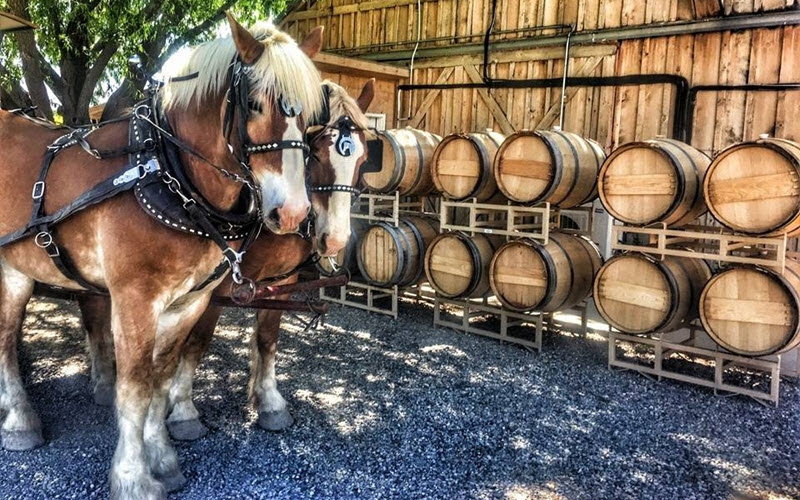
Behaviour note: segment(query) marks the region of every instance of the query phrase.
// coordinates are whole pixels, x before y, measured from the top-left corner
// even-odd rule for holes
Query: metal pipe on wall
[[[635,85],[669,84],[676,88],[676,104],[673,125],[673,138],[683,140],[686,129],[686,113],[688,109],[689,87],[688,80],[680,75],[664,74],[652,74],[648,75],[637,75],[602,77],[567,77],[566,86],[589,87],[601,87],[606,86],[615,87]],[[493,80],[489,83],[420,84],[412,85],[406,84],[398,86],[398,91],[465,89],[489,89],[498,88],[502,89],[525,88],[556,88],[564,86],[564,80],[560,78],[552,78],[548,79],[506,80]]]

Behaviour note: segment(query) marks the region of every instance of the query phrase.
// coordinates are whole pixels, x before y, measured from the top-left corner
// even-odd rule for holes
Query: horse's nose
[[[299,202],[289,202],[285,203],[280,207],[276,209],[279,226],[282,230],[289,232],[296,231],[305,218],[307,217],[310,210],[310,204],[307,199]]]
[[[340,250],[346,246],[349,238],[345,234],[339,233],[338,234],[324,233],[320,239],[319,252],[322,256],[335,256]]]

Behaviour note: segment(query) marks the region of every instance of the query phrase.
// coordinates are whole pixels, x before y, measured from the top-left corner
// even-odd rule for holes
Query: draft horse
[[[135,107],[133,115],[92,131],[81,130],[64,136],[10,113],[0,112],[0,235],[0,406],[7,411],[2,427],[2,445],[8,449],[27,449],[42,444],[40,423],[27,398],[19,374],[16,342],[26,306],[36,281],[68,289],[103,289],[110,295],[111,325],[117,357],[116,405],[119,436],[110,471],[111,498],[161,498],[167,489],[184,482],[165,424],[169,383],[176,368],[182,344],[204,310],[227,265],[238,275],[242,246],[254,239],[262,223],[277,235],[295,232],[311,206],[305,189],[304,124],[319,113],[322,106],[321,79],[310,58],[321,48],[321,29],[314,30],[299,47],[288,35],[270,27],[259,40],[229,17],[233,37],[203,44],[192,52],[184,69],[194,77],[170,81],[148,102]]]
[[[324,96],[323,112],[317,123],[310,123],[307,131],[311,152],[307,168],[312,207],[311,226],[314,237],[312,241],[304,234],[280,235],[265,231],[249,248],[241,266],[244,275],[276,286],[297,282],[297,271],[315,254],[322,257],[334,256],[346,245],[350,235],[350,211],[360,170],[367,158],[368,121],[364,113],[374,97],[374,82],[369,80],[356,100],[340,86],[330,81],[323,82]],[[271,431],[283,430],[294,422],[278,389],[275,374],[275,361],[282,310],[262,310],[256,314],[256,325],[251,344],[251,370],[250,395],[259,412],[258,426]],[[197,365],[207,350],[223,308],[213,304],[208,307],[192,330],[183,349],[178,369],[170,388],[168,428],[173,438],[180,440],[192,440],[202,437],[207,431],[192,400],[192,385]],[[87,331],[95,402],[104,405],[113,404],[113,347],[107,325],[108,309],[105,297],[86,295],[79,298],[83,322]],[[228,277],[215,289],[214,296],[229,297],[233,281]]]

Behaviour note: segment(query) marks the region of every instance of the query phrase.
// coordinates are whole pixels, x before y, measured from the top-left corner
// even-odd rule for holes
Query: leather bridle
[[[223,133],[230,153],[236,158],[248,184],[252,187],[257,184],[250,163],[250,156],[288,149],[300,149],[307,161],[310,151],[310,146],[303,140],[283,140],[264,143],[254,143],[251,139],[247,130],[247,126],[253,106],[250,101],[250,84],[248,73],[253,66],[244,63],[237,55],[230,67],[230,86],[226,94],[226,106],[223,123]],[[302,113],[302,105],[298,102],[289,102],[285,96],[279,96],[278,101],[278,106],[282,114],[287,117],[296,117]],[[238,115],[238,138],[241,149],[237,152],[230,141],[235,117]]]
[[[339,135],[334,146],[335,153],[343,157],[349,157],[356,153],[356,143],[352,136],[354,132],[359,130],[355,125],[350,117],[345,115],[334,123],[324,125],[321,130],[308,134],[310,144],[314,144],[323,138],[327,130],[338,130]],[[361,193],[359,189],[350,185],[332,183],[323,185],[310,183],[312,182],[307,181],[307,188],[310,193],[320,193],[330,195],[336,192],[346,192],[351,194],[354,203]],[[320,164],[321,162],[315,153],[311,153]],[[326,86],[326,99],[329,91]],[[326,103],[326,114],[327,112],[327,101]]]

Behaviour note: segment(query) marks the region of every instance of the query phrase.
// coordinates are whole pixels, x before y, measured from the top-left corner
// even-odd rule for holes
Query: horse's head
[[[305,187],[305,166],[308,149],[304,136],[306,123],[316,118],[322,109],[321,77],[311,59],[322,47],[322,28],[317,28],[299,45],[286,34],[267,23],[259,23],[249,32],[228,14],[232,38],[212,41],[195,48],[176,73],[177,76],[197,75],[193,78],[175,78],[167,83],[162,92],[165,110],[173,113],[176,129],[190,145],[207,155],[222,169],[216,177],[210,175],[208,165],[195,165],[193,172],[203,177],[197,183],[207,191],[223,193],[221,206],[232,208],[238,199],[238,192],[224,191],[231,183],[224,177],[232,177],[252,187],[259,199],[263,221],[269,230],[279,234],[295,232],[308,213],[311,204]],[[218,114],[210,119],[208,111],[215,108]]]
[[[327,81],[323,83],[326,105],[319,126],[311,126],[307,132],[312,151],[308,166],[309,184],[315,221],[315,248],[321,256],[335,256],[347,243],[350,233],[350,210],[353,203],[353,197],[357,192],[354,187],[358,180],[360,168],[367,158],[368,121],[364,113],[374,97],[374,80],[370,80],[364,87],[358,99],[353,99],[340,85]]]
[[[314,29],[298,47],[285,33],[271,27],[253,35],[228,16],[239,60],[243,63],[241,77],[250,79],[250,90],[243,96],[248,100],[239,106],[238,113],[247,113],[247,119],[239,125],[246,132],[239,141],[248,158],[252,174],[260,189],[264,222],[269,229],[279,234],[295,231],[308,214],[310,205],[305,186],[305,161],[308,150],[304,135],[307,120],[319,111],[319,75],[310,58],[320,51],[322,40],[322,28]],[[233,70],[233,78],[238,77]]]

